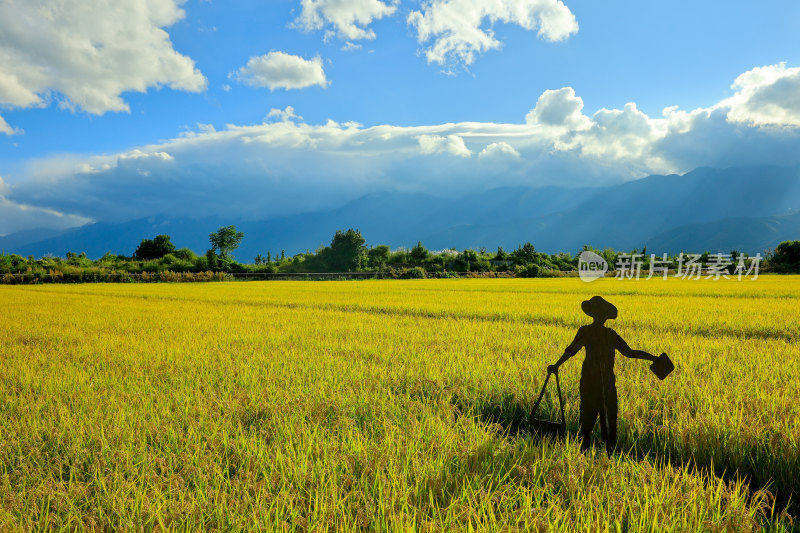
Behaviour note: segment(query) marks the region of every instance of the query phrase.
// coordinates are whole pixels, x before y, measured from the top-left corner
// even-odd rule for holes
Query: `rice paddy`
[[[588,284],[576,279],[465,279],[453,280],[0,286],[2,363],[0,377],[0,530],[113,531],[737,531],[794,529],[800,494],[800,276],[762,276],[757,280],[601,280]],[[590,322],[579,304],[596,293],[618,306],[619,318],[609,323],[634,349],[670,354],[677,370],[660,382],[642,361],[616,358],[619,399],[619,451],[609,458],[601,445],[582,455],[577,437],[581,353],[560,369],[567,421],[567,439],[538,438],[521,429],[546,376],[546,367],[560,356],[580,325]],[[547,394],[540,415],[556,420],[557,402]]]

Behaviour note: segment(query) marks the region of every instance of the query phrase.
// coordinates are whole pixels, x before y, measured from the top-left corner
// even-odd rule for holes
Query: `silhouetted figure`
[[[622,338],[612,329],[605,326],[604,321],[617,318],[617,308],[599,295],[581,303],[582,310],[594,320],[591,324],[580,327],[574,339],[557,362],[548,366],[548,372],[557,373],[560,365],[585,347],[586,353],[582,367],[580,383],[580,426],[582,439],[581,450],[586,451],[590,444],[591,433],[599,414],[602,437],[610,454],[616,445],[617,433],[617,414],[618,406],[614,372],[615,350],[627,357],[657,362],[659,358],[640,350],[632,350]]]

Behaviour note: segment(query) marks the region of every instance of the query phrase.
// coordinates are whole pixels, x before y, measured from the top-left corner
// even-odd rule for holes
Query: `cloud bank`
[[[3,188],[0,220],[20,220],[15,227],[26,227],[30,222],[14,218],[22,206],[82,219],[124,220],[159,214],[194,217],[213,215],[259,219],[334,206],[371,192],[398,190],[452,196],[509,185],[595,185],[634,179],[653,173],[682,173],[699,166],[723,167],[750,164],[800,164],[800,103],[796,95],[800,70],[780,64],[752,69],[735,79],[732,96],[707,107],[687,111],[668,106],[658,118],[646,115],[632,102],[619,109],[602,109],[587,115],[583,100],[569,87],[545,91],[520,123],[465,122],[413,127],[382,125],[367,127],[354,123],[307,124],[290,108],[272,111],[264,123],[252,125],[229,125],[219,131],[209,126],[162,143],[139,147],[126,153],[33,161],[25,174]]]
[[[88,223],[90,219],[74,215],[66,215],[57,211],[12,201],[5,197],[10,189],[0,176],[0,237],[24,230],[44,227],[62,229],[78,226]]]

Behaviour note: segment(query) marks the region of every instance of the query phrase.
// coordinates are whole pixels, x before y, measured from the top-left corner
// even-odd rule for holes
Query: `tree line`
[[[143,239],[131,259],[145,262],[144,267],[158,266],[187,271],[207,268],[235,273],[338,273],[384,271],[394,269],[406,274],[460,272],[509,272],[519,275],[534,276],[551,272],[575,270],[578,261],[568,254],[548,254],[536,251],[532,243],[527,243],[508,253],[501,246],[495,251],[465,249],[461,251],[450,249],[434,251],[428,249],[420,242],[410,249],[404,248],[393,250],[387,245],[367,246],[365,238],[358,229],[337,230],[328,246],[321,246],[314,251],[287,256],[284,249],[274,254],[270,251],[256,255],[253,262],[248,264],[236,262],[233,253],[244,236],[233,226],[227,226],[210,235],[209,240],[212,246],[204,256],[197,256],[187,249],[176,249],[168,235],[160,235],[151,240]]]
[[[538,251],[532,243],[520,244],[515,250],[507,251],[500,247],[490,252],[484,248],[457,250],[453,249],[429,250],[419,241],[414,247],[393,250],[387,245],[368,246],[365,238],[358,229],[337,230],[328,246],[290,256],[281,250],[273,254],[271,250],[257,255],[252,263],[237,262],[234,254],[245,235],[233,225],[222,227],[209,235],[209,249],[202,256],[187,248],[176,248],[169,235],[158,235],[151,239],[143,239],[130,256],[109,254],[95,260],[86,257],[85,253],[68,252],[64,258],[47,256],[37,259],[32,256],[25,258],[16,254],[0,254],[0,281],[13,282],[13,276],[23,276],[31,282],[59,279],[66,281],[92,281],[115,275],[124,281],[124,275],[161,274],[157,279],[172,280],[165,273],[184,274],[186,280],[223,279],[208,273],[276,273],[389,272],[395,277],[425,277],[432,274],[442,278],[457,273],[503,273],[520,277],[554,277],[578,269],[578,254],[584,250],[591,250],[604,258],[613,269],[621,252],[609,248],[600,250],[585,246],[574,255],[567,253],[550,254]],[[800,272],[800,240],[782,242],[772,251],[766,251],[761,270],[787,273]],[[642,255],[643,269],[649,268],[649,256],[645,248],[624,253]],[[678,266],[678,255],[667,258],[674,269]],[[742,254],[734,250],[729,253],[734,261]],[[702,262],[707,262],[711,254],[707,252],[700,257]],[[204,276],[188,276],[200,273]]]

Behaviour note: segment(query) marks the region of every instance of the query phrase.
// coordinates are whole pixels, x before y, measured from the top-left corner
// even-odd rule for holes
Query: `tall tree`
[[[220,255],[225,258],[232,257],[231,252],[237,248],[244,236],[244,232],[237,232],[235,225],[234,225],[220,227],[217,231],[210,234],[209,239],[213,250],[219,250]]]
[[[366,252],[365,239],[362,235],[359,230],[349,229],[346,231],[337,230],[333,238],[329,249],[328,258],[328,267],[333,271],[357,271],[363,267],[366,259]]]

